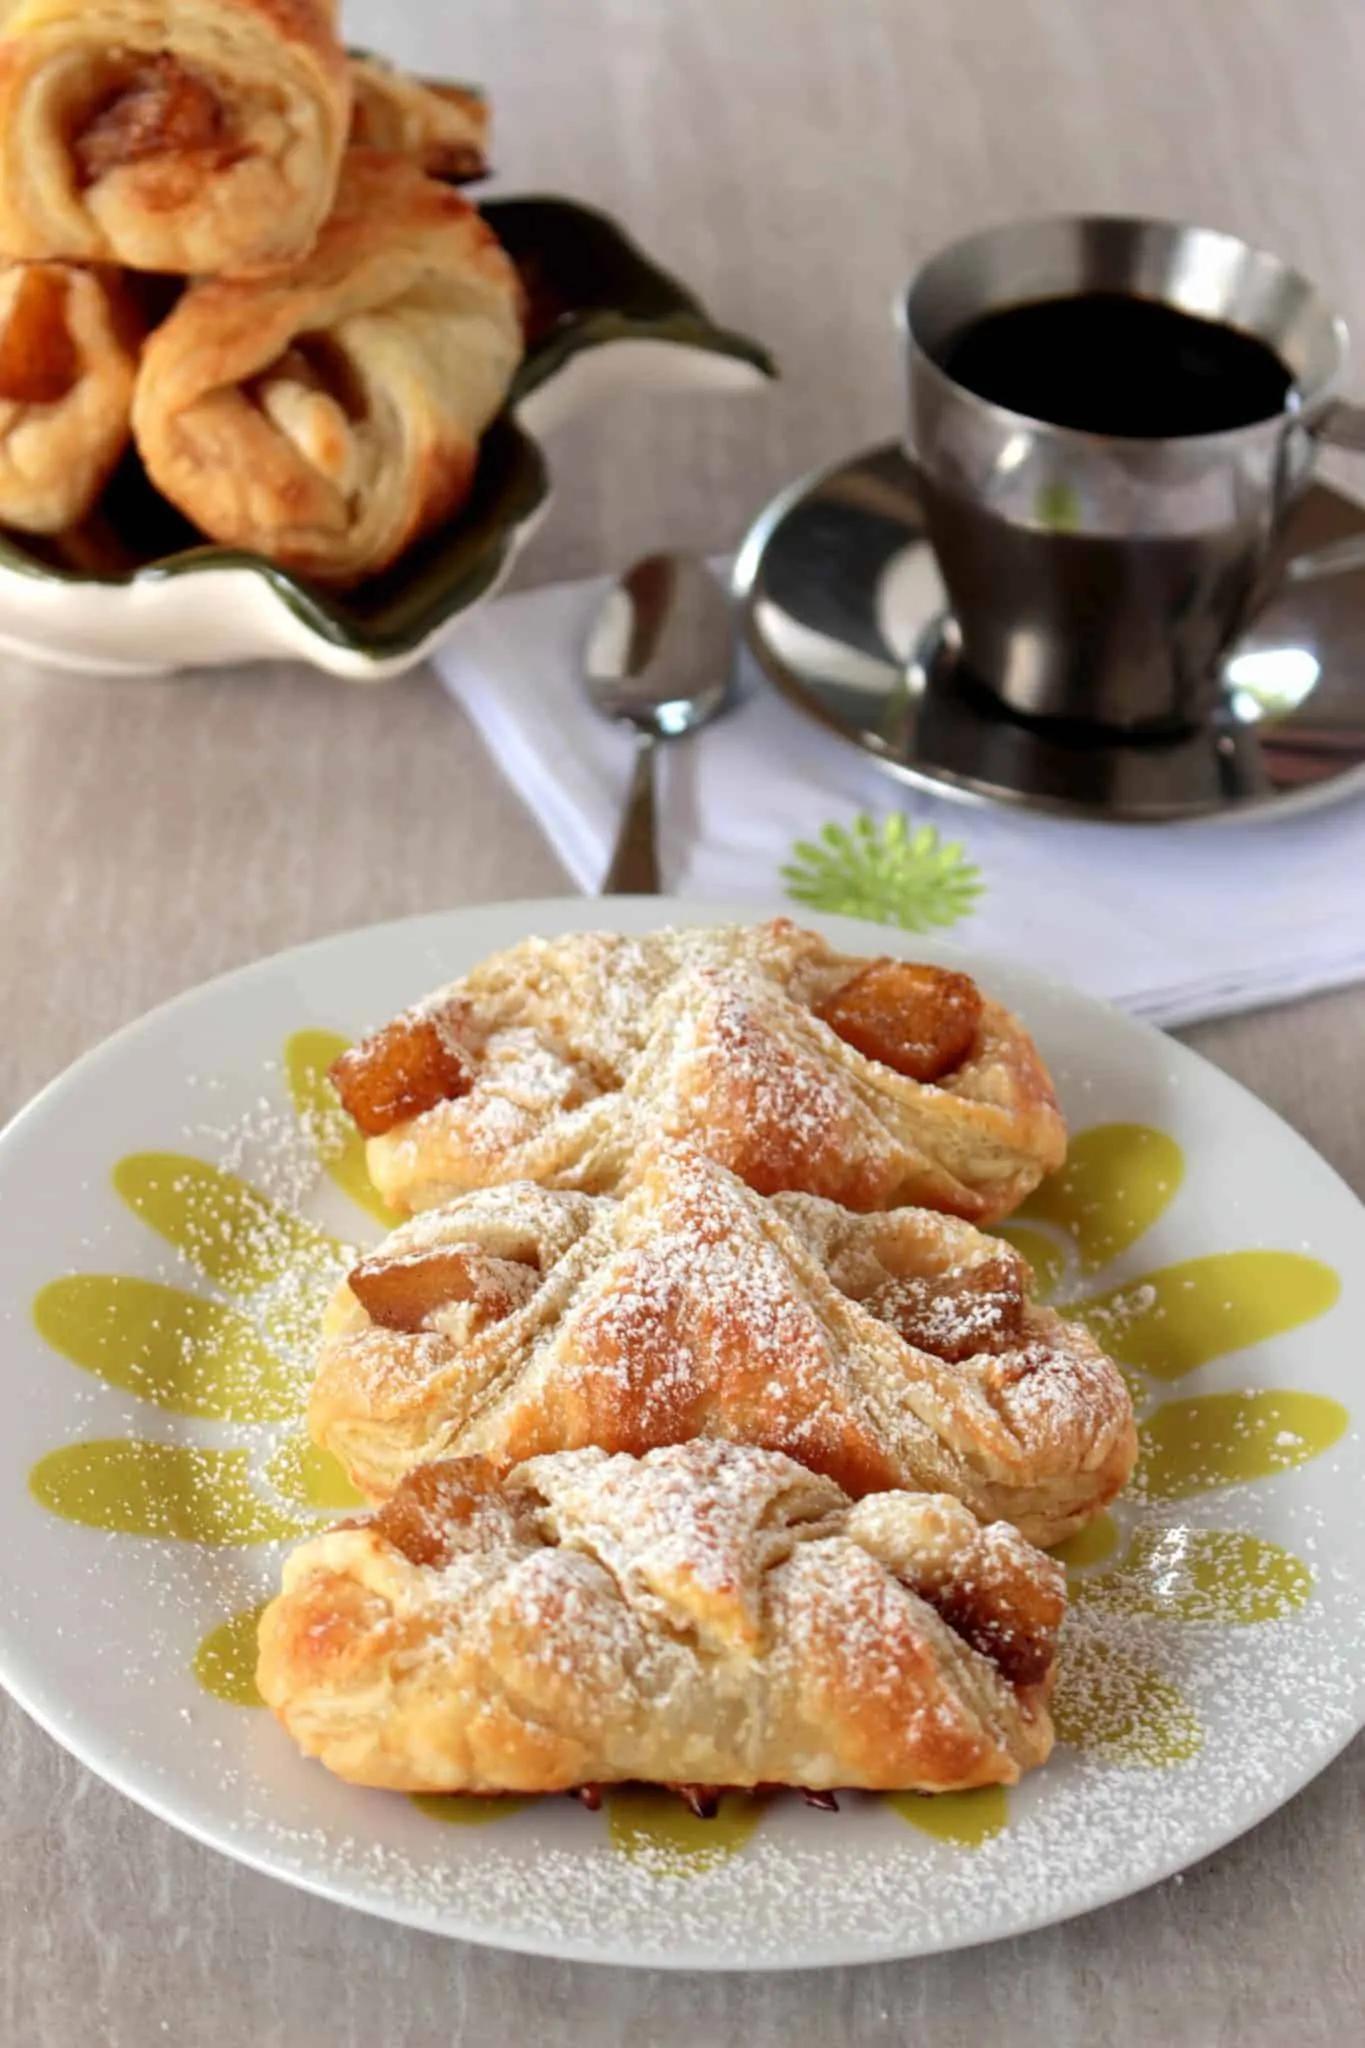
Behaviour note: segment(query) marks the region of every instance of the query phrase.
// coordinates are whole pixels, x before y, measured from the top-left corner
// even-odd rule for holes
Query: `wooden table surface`
[[[886,307],[912,262],[950,234],[1009,212],[1087,206],[1196,216],[1262,240],[1304,264],[1365,334],[1365,9],[1344,0],[837,0],[463,0],[374,0],[347,10],[352,38],[492,85],[503,190],[564,190],[607,205],[726,319],[770,341],[786,381],[755,400],[622,399],[555,442],[556,507],[519,573],[534,582],[618,564],[642,544],[729,545],[769,492],[811,463],[895,431],[899,376]],[[262,2048],[422,2048],[435,2043],[551,2048],[834,2048],[875,2043],[1071,2048],[1106,2042],[1293,2047],[1365,2039],[1365,1743],[1255,1833],[1178,1881],[1080,1921],[985,1951],[908,1964],[780,1977],[680,1977],[537,1962],[412,1934],[305,1897],[204,1851],[105,1788],[0,1700],[0,2048],[257,2044]],[[0,955],[7,965],[0,1114],[125,1020],[206,976],[311,936],[394,914],[563,888],[556,859],[428,676],[365,693],[286,666],[145,682],[63,678],[7,659],[0,669]],[[1365,1188],[1364,990],[1198,1029],[1186,1035],[1297,1125],[1358,1189]]]

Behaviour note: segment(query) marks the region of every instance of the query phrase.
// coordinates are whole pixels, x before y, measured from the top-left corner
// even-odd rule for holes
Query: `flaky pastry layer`
[[[92,510],[130,440],[133,388],[145,322],[136,295],[116,272],[56,263],[0,263],[0,525],[34,533],[58,534],[76,525]]]
[[[1066,1592],[1063,1572],[1007,1526],[982,1527],[953,1500],[901,1493],[850,1503],[835,1486],[781,1456],[729,1445],[693,1442],[635,1459],[588,1450],[535,1460],[499,1480],[477,1459],[425,1467],[375,1516],[313,1538],[286,1562],[283,1590],[260,1622],[259,1690],[302,1750],[351,1782],[415,1792],[538,1793],[619,1781],[940,1791],[1011,1782],[1047,1757],[1054,1737],[1045,1705]]]
[[[786,1452],[857,1496],[897,1486],[953,1494],[985,1519],[1009,1519],[1037,1542],[1054,1543],[1092,1518],[1127,1482],[1136,1452],[1132,1405],[1123,1377],[1083,1328],[1032,1302],[1028,1265],[1008,1246],[957,1220],[916,1208],[861,1216],[807,1195],[762,1198],[691,1146],[665,1141],[646,1152],[621,1200],[519,1184],[477,1192],[407,1223],[365,1258],[331,1306],[309,1412],[311,1432],[373,1499],[387,1495],[417,1463],[479,1453],[503,1467],[540,1454],[590,1445],[630,1453],[700,1435]]]
[[[30,259],[66,258],[176,274],[205,274],[298,257],[310,247],[332,205],[352,114],[347,58],[337,35],[335,0],[18,0],[0,15],[0,254]]]
[[[764,1193],[800,1189],[866,1211],[915,1202],[981,1222],[1004,1216],[1065,1156],[1065,1129],[1044,1064],[1021,1022],[962,976],[839,954],[819,936],[782,919],[760,926],[667,931],[636,939],[600,932],[530,940],[488,960],[380,1032],[337,1067],[343,1098],[360,1099],[366,1078],[429,1041],[430,1060],[409,1099],[399,1092],[389,1121],[366,1122],[370,1174],[386,1200],[402,1211],[430,1207],[472,1188],[520,1178],[599,1194],[617,1188],[642,1144],[659,1135],[688,1138]],[[887,969],[926,977],[928,1045],[920,1048],[909,1031],[904,1065],[926,1050],[932,1081],[917,1079],[869,1053],[868,1022],[849,992]],[[897,1016],[870,1017],[894,1034]]]
[[[474,207],[406,158],[357,149],[348,152],[336,207],[312,253],[298,264],[196,283],[185,295],[145,349],[132,415],[138,448],[154,485],[206,534],[222,544],[256,551],[300,573],[341,588],[384,570],[419,536],[457,511],[473,486],[481,435],[502,404],[522,353],[520,284],[512,263]]]
[[[353,101],[350,145],[410,156],[430,175],[455,180],[468,180],[486,175],[490,112],[487,97],[470,87],[413,77],[372,53],[352,54],[349,67]]]

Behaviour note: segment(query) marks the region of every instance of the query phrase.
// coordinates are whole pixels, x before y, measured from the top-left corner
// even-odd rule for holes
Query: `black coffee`
[[[1269,345],[1231,326],[1206,320],[1154,300],[1123,293],[1093,292],[1020,303],[994,311],[958,330],[935,355],[946,374],[977,395],[1032,418],[1075,429],[1120,437],[1159,438],[1216,433],[1270,418],[1284,409],[1294,380]]]

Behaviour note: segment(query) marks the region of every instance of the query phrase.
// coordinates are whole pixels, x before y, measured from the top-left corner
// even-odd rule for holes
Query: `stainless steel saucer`
[[[969,801],[1000,801],[1059,814],[1131,823],[1270,818],[1365,791],[1365,570],[1283,584],[1224,664],[1222,697],[1207,726],[1184,738],[1135,740],[1021,718],[1009,712],[963,671],[909,466],[898,445],[889,443],[809,475],[776,498],[748,532],[733,577],[746,641],[764,672],[793,702],[903,781]],[[1365,509],[1325,486],[1313,486],[1296,509],[1282,543],[1285,555],[1365,536]]]

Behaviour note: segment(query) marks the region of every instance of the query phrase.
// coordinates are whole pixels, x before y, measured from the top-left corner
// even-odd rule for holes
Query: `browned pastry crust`
[[[0,525],[40,534],[62,534],[89,514],[130,440],[132,396],[144,323],[135,295],[117,273],[59,263],[0,264]]]
[[[1045,1067],[1022,1024],[960,973],[838,954],[819,936],[780,919],[761,926],[660,932],[640,939],[596,932],[524,943],[490,959],[375,1034],[332,1070],[342,1097],[367,1137],[370,1174],[387,1201],[403,1211],[433,1206],[471,1188],[523,1177],[553,1186],[608,1193],[619,1185],[641,1144],[659,1133],[691,1139],[762,1192],[801,1189],[863,1211],[916,1202],[983,1223],[1007,1214],[1065,1155],[1065,1129]]]
[[[1132,1470],[1137,1439],[1124,1378],[1083,1329],[1029,1299],[1029,1268],[1012,1248],[959,1221],[916,1208],[860,1216],[808,1195],[762,1198],[690,1146],[663,1142],[645,1154],[620,1201],[520,1184],[477,1192],[405,1225],[361,1262],[330,1308],[309,1413],[311,1431],[371,1497],[384,1497],[419,1462],[480,1453],[502,1468],[541,1454],[591,1445],[626,1453],[706,1435],[788,1453],[857,1496],[899,1486],[953,1494],[982,1518],[1010,1520],[1035,1542],[1053,1543],[1084,1524],[1120,1490]]]
[[[116,263],[136,269],[185,274],[221,271],[299,256],[310,246],[332,205],[351,118],[351,89],[345,54],[337,38],[335,0],[19,0],[4,10],[0,36],[0,252],[13,257]]]
[[[779,1455],[718,1443],[689,1443],[634,1460],[590,1450],[538,1459],[499,1480],[478,1459],[425,1467],[374,1517],[320,1534],[287,1560],[283,1590],[261,1619],[258,1682],[263,1696],[304,1752],[351,1782],[416,1792],[539,1793],[624,1781],[940,1791],[1011,1782],[1048,1756],[1053,1734],[1045,1705],[1065,1596],[1062,1570],[1004,1526],[982,1528],[954,1500],[897,1492],[850,1504],[838,1488]]]
[[[455,181],[468,181],[488,174],[489,103],[483,94],[467,86],[412,77],[373,53],[352,54],[350,68],[353,102],[350,145],[411,156],[430,175]]]
[[[146,347],[134,405],[134,429],[140,453],[157,488],[212,540],[253,551],[317,580],[343,587],[388,567],[414,539],[458,510],[473,484],[481,434],[503,402],[521,355],[520,286],[514,267],[481,217],[463,198],[404,159],[355,149],[348,153],[336,207],[311,255],[296,265],[194,284]]]

